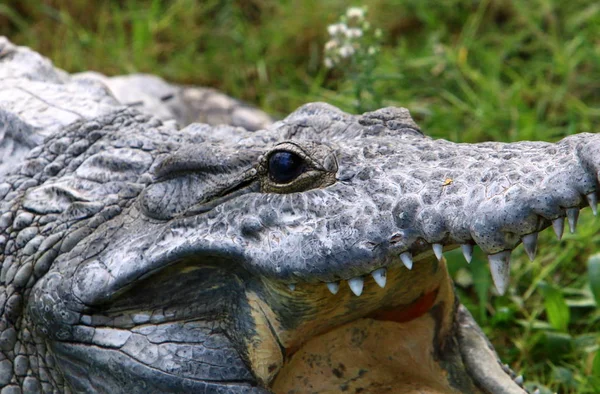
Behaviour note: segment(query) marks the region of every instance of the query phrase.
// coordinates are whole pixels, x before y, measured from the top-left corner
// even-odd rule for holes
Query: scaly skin
[[[0,39],[0,119],[3,125],[0,143],[0,264],[0,393],[67,392],[146,393],[151,392],[332,392],[524,393],[513,373],[502,368],[490,344],[455,296],[441,252],[463,245],[466,251],[475,243],[490,256],[493,277],[501,292],[507,285],[509,251],[525,240],[529,253],[534,254],[536,234],[553,223],[558,230],[566,214],[573,220],[587,199],[595,206],[600,166],[600,136],[589,134],[574,135],[554,144],[541,142],[460,144],[425,137],[405,109],[387,108],[355,117],[326,104],[307,104],[282,121],[252,133],[237,127],[193,124],[180,129],[176,121],[163,121],[121,104],[97,78],[70,77],[36,54]],[[284,151],[300,163],[299,170],[282,182],[273,157]],[[166,114],[175,108],[149,98],[140,108]]]

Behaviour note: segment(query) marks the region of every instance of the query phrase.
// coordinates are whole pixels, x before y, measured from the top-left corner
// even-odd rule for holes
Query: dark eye
[[[268,169],[269,175],[274,182],[281,183],[287,183],[293,180],[305,171],[305,162],[301,157],[294,153],[286,151],[280,151],[272,154],[269,159]]]

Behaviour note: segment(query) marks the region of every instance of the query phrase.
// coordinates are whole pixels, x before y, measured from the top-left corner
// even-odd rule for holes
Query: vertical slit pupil
[[[270,156],[268,169],[269,175],[274,182],[281,183],[288,183],[300,175],[305,169],[305,165],[304,161],[301,157],[294,153],[286,151],[279,151],[274,153]]]

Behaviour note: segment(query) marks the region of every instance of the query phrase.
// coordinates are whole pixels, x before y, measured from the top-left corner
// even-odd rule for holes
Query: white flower
[[[325,51],[330,51],[336,48],[339,44],[340,43],[336,40],[328,40],[330,41],[326,42],[325,47],[324,45]]]
[[[343,46],[339,49],[339,54],[342,58],[346,58],[354,54],[355,52],[355,48],[348,44]]]
[[[368,49],[368,54],[371,55],[375,55],[373,54],[377,53],[377,48],[373,47],[375,46],[370,46]]]
[[[363,35],[363,31],[361,29],[357,28],[349,28],[351,29],[347,29],[345,33],[348,38],[357,38],[362,36]]]
[[[348,29],[347,25],[346,25],[342,23],[339,23],[335,24],[329,25],[327,29],[330,36],[334,36],[340,34],[345,34],[345,33]]]
[[[350,19],[354,19],[361,20],[364,18],[365,14],[365,9],[360,7],[349,7],[346,12],[346,16]]]
[[[324,60],[324,64],[326,68],[330,68],[329,69],[334,67],[334,62],[331,58],[327,57]]]

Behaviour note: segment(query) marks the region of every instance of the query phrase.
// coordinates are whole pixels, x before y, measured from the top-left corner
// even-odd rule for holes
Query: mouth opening
[[[356,296],[349,286],[339,289],[336,295],[324,294],[330,301],[323,302],[320,294],[315,295],[323,286],[298,284],[291,296],[311,299],[312,306],[303,323],[293,328],[279,326],[278,339],[285,348],[285,357],[277,373],[268,377],[270,388],[276,393],[301,392],[410,392],[414,389],[426,392],[452,392],[441,366],[436,363],[436,350],[449,327],[454,306],[453,292],[445,278],[445,270],[435,269],[427,262],[421,261],[419,266],[408,272],[404,267],[389,267],[387,287],[381,289],[372,277],[365,280],[365,287],[360,297]]]
[[[259,312],[255,318],[261,327],[268,327],[252,343],[250,365],[259,380],[275,392],[356,392],[384,392],[381,383],[400,393],[410,385],[423,388],[431,386],[444,392],[448,383],[444,383],[444,373],[434,360],[439,339],[445,336],[450,328],[454,309],[454,294],[444,264],[427,255],[415,257],[415,264],[410,271],[400,259],[387,266],[384,284],[378,276],[363,275],[363,286],[358,297],[351,283],[341,283],[334,293],[323,283],[299,282],[293,287],[268,279],[262,280],[262,291],[248,289],[253,309]],[[427,368],[408,367],[418,359],[419,364]],[[399,373],[407,379],[400,381],[395,378]],[[275,348],[281,348],[280,353],[273,357]]]

